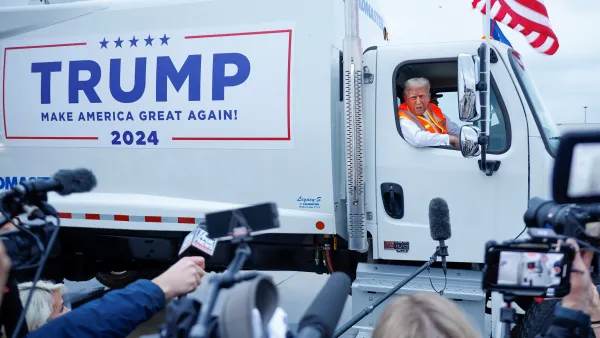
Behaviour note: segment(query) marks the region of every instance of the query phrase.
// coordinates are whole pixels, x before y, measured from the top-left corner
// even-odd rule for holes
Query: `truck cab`
[[[478,55],[482,41],[475,40],[464,42],[395,45],[367,48],[363,57],[365,82],[363,86],[364,98],[366,179],[365,208],[367,242],[370,252],[369,263],[358,263],[353,306],[359,309],[368,306],[371,292],[383,293],[416,269],[412,263],[427,261],[436,247],[430,238],[428,203],[437,196],[445,199],[449,205],[452,235],[446,242],[450,253],[446,295],[457,300],[483,332],[499,334],[498,309],[502,304],[502,299],[480,291],[480,280],[484,257],[483,244],[489,240],[503,241],[521,237],[524,232],[523,214],[528,208],[529,199],[535,196],[550,199],[551,174],[560,134],[534,85],[522,56],[507,45],[494,41],[490,42],[490,78],[489,139],[485,158],[488,170],[482,169],[481,149],[475,149],[485,120],[474,118],[461,107],[461,79],[479,72]],[[398,115],[398,107],[404,101],[402,96],[404,81],[416,77],[425,77],[431,82],[431,93],[446,116],[461,126],[461,149],[447,147],[414,148],[403,138]],[[437,274],[418,278],[401,293],[422,291],[424,287],[446,285],[446,279],[438,269]],[[361,321],[357,326],[367,331],[372,329],[372,322],[379,314],[376,309],[376,314]],[[517,304],[525,311],[530,307],[530,300],[517,299]],[[478,315],[490,305],[491,320]],[[382,289],[381,282],[370,282],[383,279],[389,282]]]
[[[409,78],[424,77],[430,80],[432,95],[439,95],[438,105],[447,117],[461,126],[474,126],[480,128],[482,121],[464,122],[459,117],[458,77],[466,70],[459,67],[458,55],[476,55],[481,41],[429,44],[401,45],[368,48],[364,55],[365,72],[372,74],[372,82],[364,84],[364,97],[366,125],[366,149],[367,163],[373,163],[367,170],[367,198],[366,206],[368,232],[373,236],[374,258],[389,260],[425,260],[430,254],[430,248],[419,245],[429,237],[428,204],[432,198],[441,197],[448,201],[452,223],[452,239],[448,242],[456,248],[452,254],[452,262],[483,263],[482,248],[468,243],[482,243],[491,238],[502,240],[518,237],[524,227],[522,218],[530,197],[537,196],[549,198],[550,175],[559,135],[558,130],[544,106],[519,53],[504,44],[492,41],[490,65],[491,76],[489,141],[486,161],[493,163],[493,171],[486,174],[480,169],[481,157],[462,154],[460,149],[440,147],[415,148],[403,139],[398,116],[398,107],[402,102],[403,83]]]

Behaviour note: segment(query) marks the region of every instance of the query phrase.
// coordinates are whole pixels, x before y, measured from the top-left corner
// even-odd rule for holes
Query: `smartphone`
[[[483,277],[483,289],[487,291],[495,291],[516,296],[549,297],[561,298],[570,292],[570,272],[575,253],[570,245],[564,244],[515,243],[509,244],[498,244],[494,242],[490,242],[486,245],[485,262]]]
[[[208,235],[212,240],[224,241],[232,239],[239,236],[240,231],[245,236],[253,236],[278,230],[280,226],[277,205],[274,203],[263,203],[232,210],[222,211],[206,214],[206,223]]]

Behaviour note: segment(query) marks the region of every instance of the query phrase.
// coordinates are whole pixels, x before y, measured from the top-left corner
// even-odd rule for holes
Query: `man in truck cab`
[[[442,110],[436,105],[431,103],[430,84],[429,80],[422,78],[411,78],[405,82],[403,94],[404,102],[398,107],[398,114],[403,138],[410,144],[415,147],[450,146],[457,148],[459,147],[459,137],[460,127],[443,114]]]

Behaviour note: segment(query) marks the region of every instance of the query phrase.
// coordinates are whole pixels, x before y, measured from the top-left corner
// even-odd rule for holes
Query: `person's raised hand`
[[[203,257],[184,257],[159,276],[151,281],[157,284],[163,291],[167,301],[179,296],[192,292],[201,284],[201,280],[205,274],[205,261]]]
[[[590,267],[594,255],[594,251],[585,251],[581,254],[579,244],[573,239],[568,239],[567,242],[576,252],[571,268],[570,281],[571,286],[569,294],[562,298],[562,306],[573,309],[582,311],[587,314],[590,314],[594,303],[593,297],[598,296],[591,278]]]

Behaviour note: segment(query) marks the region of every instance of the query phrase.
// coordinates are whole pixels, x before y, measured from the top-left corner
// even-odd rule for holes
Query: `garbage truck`
[[[61,215],[60,253],[48,270],[74,282],[94,278],[115,289],[140,278],[152,276],[176,260],[179,246],[207,213],[271,201],[278,206],[281,226],[276,232],[254,237],[246,269],[303,271],[317,273],[346,272],[353,278],[352,299],[354,311],[359,311],[429,259],[438,244],[431,239],[427,208],[432,198],[444,198],[449,207],[452,224],[446,280],[438,264],[399,290],[398,294],[445,288],[444,296],[456,300],[482,332],[496,332],[501,299],[480,290],[485,241],[513,239],[524,231],[523,216],[531,197],[550,198],[550,178],[559,134],[521,54],[506,44],[490,40],[489,110],[481,109],[479,100],[462,99],[479,88],[475,82],[481,77],[482,14],[461,2],[461,20],[448,14],[445,1],[402,2],[401,11],[384,13],[380,2],[369,0],[242,1],[238,0],[99,0],[95,1],[61,1],[0,8],[1,129],[0,134],[0,189],[8,190],[23,181],[46,179],[59,169],[84,167],[93,170],[99,185],[90,193],[48,197]],[[429,79],[431,96],[449,119],[461,126],[461,147],[414,147],[403,138],[398,113],[406,80],[416,77]],[[229,242],[220,242],[206,269],[222,270],[234,255]],[[361,335],[370,333],[386,302],[354,326]],[[402,31],[390,31],[389,20],[401,21]],[[479,146],[480,135],[489,136],[486,146]],[[461,28],[458,36],[449,27]]]

